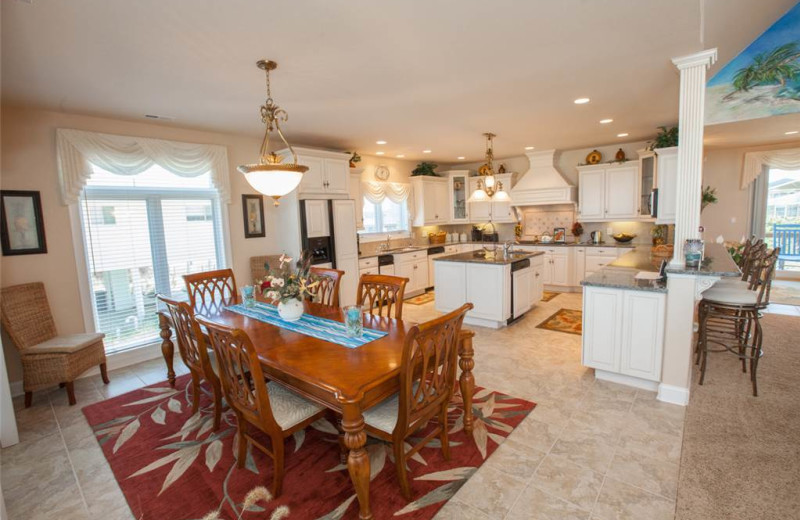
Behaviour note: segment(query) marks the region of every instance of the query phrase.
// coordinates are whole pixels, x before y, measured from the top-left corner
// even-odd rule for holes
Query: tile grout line
[[[61,441],[66,453],[75,482],[87,515],[90,515],[88,504],[75,468],[73,462],[69,449],[66,443],[58,416],[55,412],[55,410],[51,400],[49,403],[50,407],[55,419]],[[49,394],[47,399],[49,400]]]

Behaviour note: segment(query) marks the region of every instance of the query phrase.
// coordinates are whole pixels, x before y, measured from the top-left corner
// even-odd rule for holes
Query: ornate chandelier
[[[282,133],[280,126],[280,121],[286,122],[288,118],[287,112],[279,107],[273,100],[271,96],[270,79],[270,71],[277,68],[277,63],[270,60],[261,60],[257,62],[258,68],[266,72],[266,89],[267,97],[265,102],[260,108],[261,120],[266,126],[264,138],[261,145],[259,163],[242,165],[237,168],[243,174],[250,185],[257,191],[274,199],[275,206],[279,205],[278,199],[294,190],[299,184],[303,175],[310,168],[297,163],[297,155]],[[283,157],[269,151],[270,132],[275,131],[291,153],[293,160],[292,164],[282,164]]]
[[[511,200],[507,192],[504,190],[502,182],[496,180],[493,165],[493,138],[497,136],[492,133],[484,133],[486,140],[486,151],[485,153],[486,163],[477,170],[481,178],[477,181],[477,188],[469,197],[468,202],[494,201],[501,202],[510,202]]]

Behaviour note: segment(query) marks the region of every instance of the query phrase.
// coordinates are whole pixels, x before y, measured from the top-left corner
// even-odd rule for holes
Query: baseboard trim
[[[596,379],[603,380],[650,391],[656,391],[659,385],[659,382],[642,379],[635,377],[599,369],[595,369],[595,375]]]
[[[107,354],[107,366],[108,370],[114,370],[122,368],[161,357],[161,343],[157,342],[132,349],[110,354]],[[24,394],[23,382],[19,380],[10,383],[10,390],[13,397],[19,396]],[[94,376],[100,374],[99,367],[94,367],[81,375],[78,379]],[[166,364],[165,366],[165,379],[166,377]]]
[[[658,385],[658,392],[657,399],[660,401],[687,407],[689,400],[689,389],[672,385],[662,384]]]

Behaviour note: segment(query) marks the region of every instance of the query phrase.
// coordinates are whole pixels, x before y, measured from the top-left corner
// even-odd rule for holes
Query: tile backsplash
[[[551,205],[553,206],[527,207],[522,210],[523,220],[523,239],[532,239],[545,233],[553,234],[555,228],[565,228],[568,237],[570,237],[570,231],[575,219],[575,208],[571,205]]]

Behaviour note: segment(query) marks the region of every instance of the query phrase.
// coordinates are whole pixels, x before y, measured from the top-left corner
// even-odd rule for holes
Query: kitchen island
[[[436,283],[435,300],[435,309],[442,312],[449,312],[470,301],[475,307],[465,316],[465,323],[493,328],[501,328],[519,318],[541,300],[543,288],[542,280],[543,252],[513,252],[505,256],[501,250],[494,252],[481,250],[444,256],[434,259],[434,266]]]

